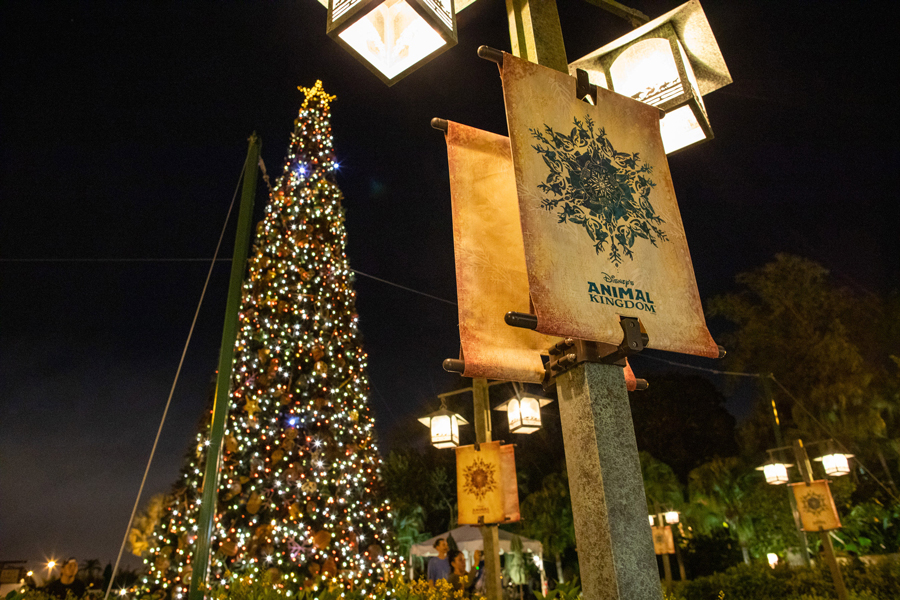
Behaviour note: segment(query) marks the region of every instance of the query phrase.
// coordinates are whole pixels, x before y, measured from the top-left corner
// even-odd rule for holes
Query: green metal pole
[[[198,522],[197,545],[192,564],[192,575],[189,600],[202,600],[208,577],[210,547],[217,502],[218,474],[226,421],[229,409],[231,375],[243,283],[252,229],[252,218],[261,142],[255,132],[250,137],[247,157],[244,168],[243,185],[225,316],[217,375],[216,390],[203,483],[201,507]]]

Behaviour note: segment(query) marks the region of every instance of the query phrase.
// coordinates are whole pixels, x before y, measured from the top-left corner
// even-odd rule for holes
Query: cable
[[[694,366],[685,363],[681,363],[643,354],[638,354],[639,358],[644,358],[677,366],[716,374],[738,376],[759,378],[763,375],[756,373],[735,372],[729,371],[724,371],[708,368]]]
[[[125,535],[116,560],[105,595],[103,600],[108,600],[130,531],[132,523],[139,505],[144,486],[148,475],[163,428],[191,339],[203,302],[216,261],[237,196],[244,173],[247,167],[247,163],[245,159],[226,217],[207,275],[195,313],[183,350],[169,394],[149,458],[126,529]]]
[[[349,270],[359,275],[408,291],[445,303],[455,306],[457,306],[457,303],[435,296],[398,284],[352,269]]]

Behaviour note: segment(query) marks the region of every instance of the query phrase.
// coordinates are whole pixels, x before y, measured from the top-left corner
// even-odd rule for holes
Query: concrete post
[[[558,393],[584,600],[662,600],[662,592],[647,514],[647,506],[629,403],[622,368],[614,365],[584,363],[557,377]]]

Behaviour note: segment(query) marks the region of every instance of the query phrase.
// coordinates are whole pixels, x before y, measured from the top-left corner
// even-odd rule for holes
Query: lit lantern
[[[774,461],[757,468],[755,470],[761,470],[764,474],[767,483],[774,485],[781,485],[789,482],[789,478],[787,472],[787,468],[794,465],[775,462]]]
[[[494,410],[507,412],[510,432],[514,433],[529,434],[539,430],[542,426],[540,408],[553,401],[549,399],[522,393],[497,406]]]
[[[852,454],[834,453],[829,453],[813,460],[822,462],[826,474],[830,476],[841,476],[849,474],[850,470],[848,459],[854,456]]]
[[[767,553],[767,560],[770,567],[774,569],[777,564],[778,564],[779,560],[778,555],[774,553]]]
[[[673,525],[679,523],[679,513],[676,511],[669,511],[664,514],[666,524]]]
[[[662,139],[667,154],[709,139],[713,137],[702,96],[731,83],[731,77],[702,8],[697,0],[692,0],[570,64],[570,74],[574,76],[577,69],[586,70],[591,83],[658,107],[666,112],[660,123]]]
[[[459,443],[459,425],[464,425],[468,423],[463,417],[453,412],[448,410],[442,401],[441,409],[417,420],[430,429],[432,444],[438,449],[458,447]]]
[[[327,34],[358,59],[388,85],[392,85],[429,60],[457,44],[457,26],[453,0],[329,0],[328,11]]]
[[[654,517],[653,515],[649,515],[649,523],[651,527],[654,526]]]

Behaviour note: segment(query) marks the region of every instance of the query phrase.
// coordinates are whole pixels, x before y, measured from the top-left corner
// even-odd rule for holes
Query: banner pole
[[[499,532],[497,526],[484,525],[480,527],[483,539],[485,567],[486,595],[489,600],[502,600],[501,567],[499,553]],[[492,441],[490,414],[489,389],[487,378],[472,378],[472,384],[474,411],[474,421],[476,433],[476,442],[480,444]]]
[[[224,322],[217,376],[216,389],[201,497],[201,506],[198,521],[197,544],[192,563],[191,584],[189,594],[189,600],[202,600],[207,585],[211,540],[218,496],[218,474],[225,428],[230,402],[230,385],[241,298],[241,294],[252,229],[252,217],[261,141],[254,132],[249,139],[249,145],[244,174],[244,179]]]

